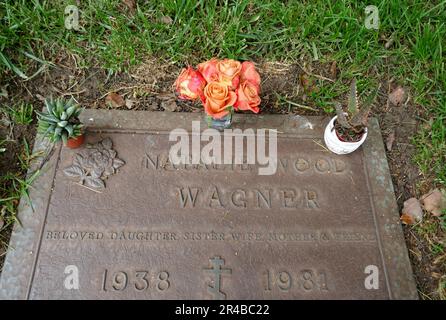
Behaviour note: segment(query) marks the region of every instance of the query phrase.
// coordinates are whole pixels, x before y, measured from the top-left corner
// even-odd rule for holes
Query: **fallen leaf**
[[[391,151],[393,146],[393,144],[395,140],[395,132],[393,131],[387,136],[386,141],[386,147],[388,151]]]
[[[334,81],[336,79],[337,75],[337,62],[335,61],[333,61],[331,65],[330,70],[331,77]]]
[[[153,111],[158,110],[158,106],[159,107],[157,103],[153,102],[154,103],[149,104],[147,108],[148,110]]]
[[[130,99],[126,99],[125,101],[125,105],[128,109],[132,109],[135,102],[135,101]]]
[[[172,112],[176,111],[178,106],[177,105],[175,101],[176,100],[168,100],[166,101],[162,101],[161,103],[161,107],[166,111]]]
[[[41,95],[37,93],[36,95],[35,95],[37,99],[43,102],[46,100],[45,97],[44,97]]]
[[[446,209],[446,190],[444,190],[434,189],[429,192],[421,197],[421,202],[423,206],[426,211],[431,213],[435,216],[437,216],[437,217],[441,215],[443,210]]]
[[[0,230],[4,225],[4,219],[3,221],[2,217],[0,217]]]
[[[130,13],[134,13],[136,10],[136,0],[122,0],[122,3],[126,6]]]
[[[404,223],[402,224],[410,225],[415,223],[415,221],[413,217],[409,215],[405,214],[402,214],[400,218],[400,220]]]
[[[165,16],[161,17],[160,21],[165,24],[171,25],[173,23],[173,19],[169,16]]]
[[[105,103],[109,106],[113,108],[117,108],[121,107],[125,105],[125,101],[124,100],[119,94],[112,92],[113,93],[109,93],[105,99]]]
[[[400,86],[398,86],[389,96],[388,98],[390,103],[396,106],[399,106],[405,101],[406,97],[406,93],[404,89]]]
[[[392,45],[394,43],[394,39],[392,36],[385,44],[385,49],[389,49]]]
[[[422,220],[423,216],[423,211],[421,207],[420,203],[417,199],[413,197],[405,201],[404,204],[402,211],[401,219],[403,223],[408,224],[413,224]]]
[[[8,98],[8,96],[7,85],[1,88],[0,97]]]

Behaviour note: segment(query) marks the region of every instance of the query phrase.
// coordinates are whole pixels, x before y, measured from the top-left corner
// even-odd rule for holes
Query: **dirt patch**
[[[27,142],[29,147],[32,149],[35,135],[35,124],[27,125],[23,125],[13,124],[12,120],[5,114],[0,114],[0,139],[5,140],[1,147],[7,150],[0,154],[0,198],[3,199],[11,196],[10,189],[14,187],[14,183],[18,184],[16,179],[24,179],[26,172],[23,171],[19,158],[26,159],[26,155],[24,149],[24,138]],[[0,232],[0,272],[1,272],[9,240],[13,225],[11,221],[2,218],[5,223]],[[17,208],[19,200],[11,200],[8,208],[2,207],[1,217],[4,217],[10,206]]]
[[[34,104],[37,110],[41,108],[43,97],[54,96],[72,97],[87,108],[111,108],[105,102],[105,97],[111,92],[115,92],[124,98],[127,104],[119,109],[157,111],[202,112],[202,105],[178,100],[174,96],[172,85],[181,68],[153,56],[127,73],[110,76],[101,68],[78,69],[75,56],[60,56],[57,67],[53,68],[38,79],[25,83],[16,83],[9,88],[12,93],[11,101],[23,97]],[[396,84],[383,79],[380,87],[377,100],[371,114],[378,117],[384,141],[392,134],[391,147],[386,151],[398,204],[401,209],[404,200],[414,196],[420,196],[419,192],[424,192],[429,185],[423,178],[417,167],[412,161],[415,150],[410,140],[417,131],[420,124],[418,120],[421,115],[418,108],[409,100],[399,107],[390,106],[387,101],[390,91]],[[276,62],[259,62],[257,65],[262,78],[262,104],[261,108],[263,113],[293,113],[307,115],[326,114],[310,99],[311,90],[316,90],[325,83],[332,83],[338,71],[335,63],[316,63],[312,65],[289,64]],[[429,293],[430,297],[439,298],[434,294],[438,288],[438,277],[433,277],[432,273],[446,275],[445,265],[434,264],[434,258],[429,256],[429,240],[416,236],[411,228],[403,227],[406,237],[415,275],[420,291]],[[12,149],[5,154],[0,169],[2,175],[8,172],[20,172],[20,168],[16,165],[18,152],[11,143]],[[16,140],[23,136],[32,141],[33,131],[20,132],[17,127]],[[0,129],[1,137],[7,134],[6,129]],[[339,102],[346,102],[346,96],[341,96]],[[5,247],[1,247],[0,254],[5,251]],[[2,235],[8,238],[8,231]],[[420,187],[422,180],[426,184]]]

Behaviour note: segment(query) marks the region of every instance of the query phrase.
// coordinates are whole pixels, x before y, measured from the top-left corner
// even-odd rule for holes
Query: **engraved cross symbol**
[[[221,291],[221,276],[223,273],[230,274],[233,272],[230,268],[221,268],[224,264],[224,259],[218,256],[214,257],[215,258],[209,259],[209,260],[212,266],[212,268],[204,268],[204,271],[210,273],[214,275],[214,285],[208,285],[208,292],[212,294],[213,294],[215,300],[223,300],[227,297],[225,293]]]

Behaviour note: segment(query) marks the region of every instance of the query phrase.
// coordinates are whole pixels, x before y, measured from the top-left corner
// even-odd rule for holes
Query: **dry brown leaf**
[[[122,2],[128,9],[130,13],[134,13],[136,10],[136,0],[122,0]]]
[[[395,140],[395,132],[393,131],[387,136],[386,141],[386,147],[388,151],[391,151],[393,146],[393,144]]]
[[[105,103],[110,107],[114,108],[118,108],[124,106],[125,104],[125,102],[123,98],[118,94],[114,92],[112,92],[108,94],[105,99]]]
[[[423,206],[426,211],[431,213],[435,216],[437,216],[437,217],[441,215],[443,210],[446,209],[446,190],[444,190],[434,189],[429,192],[421,197],[421,202]]]
[[[165,16],[161,17],[160,21],[165,24],[171,25],[173,23],[173,19],[169,16]]]
[[[0,97],[8,98],[8,94],[7,87],[9,85],[6,85],[2,87],[0,91],[1,91],[0,93]]]
[[[153,111],[158,110],[158,104],[154,102],[150,103],[147,107],[147,109]]]
[[[389,49],[393,44],[394,43],[394,39],[392,36],[385,44],[385,49]]]
[[[125,105],[128,109],[132,109],[134,104],[135,104],[135,101],[130,99],[125,99]]]
[[[420,203],[417,199],[413,197],[405,201],[404,204],[402,211],[401,219],[403,223],[408,224],[413,224],[422,220],[423,216],[423,211],[421,207]]]
[[[0,217],[0,229],[3,227],[4,223],[4,221],[2,217]]]
[[[161,103],[161,107],[166,111],[172,112],[176,111],[178,106],[177,105],[175,101],[176,100],[168,100],[166,101],[162,101]]]
[[[45,101],[45,97],[44,97],[41,95],[37,93],[36,95],[35,95],[37,99],[43,102]]]
[[[390,93],[388,98],[390,103],[394,105],[395,106],[399,106],[403,104],[406,98],[406,93],[404,89],[400,86],[399,86],[391,93]]]
[[[400,220],[401,220],[403,224],[410,225],[415,224],[415,222],[414,218],[410,215],[406,214],[402,214],[400,218]]]
[[[333,61],[331,65],[330,70],[331,77],[334,81],[337,77],[337,62],[335,61]]]

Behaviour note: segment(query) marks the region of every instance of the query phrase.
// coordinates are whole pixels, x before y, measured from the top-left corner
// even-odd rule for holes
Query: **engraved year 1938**
[[[154,273],[146,270],[128,271],[121,271],[110,272],[109,270],[105,269],[102,274],[102,280],[101,291],[121,292],[127,290],[134,290],[138,292],[141,292],[152,289],[161,292],[168,290],[171,284],[168,271],[161,271]]]

